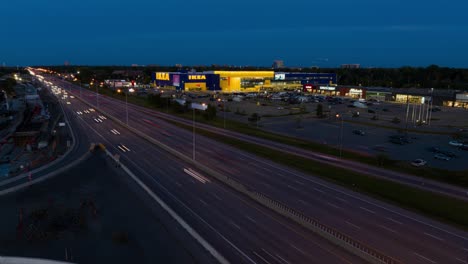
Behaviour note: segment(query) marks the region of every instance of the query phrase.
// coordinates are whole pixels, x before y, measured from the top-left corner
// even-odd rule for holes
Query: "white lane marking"
[[[238,229],[241,230],[240,226],[235,223],[232,221],[230,221],[231,224]]]
[[[332,203],[328,202],[326,203],[329,204],[329,205],[338,209],[343,209],[343,208]]]
[[[468,262],[463,260],[459,258],[457,258],[455,259],[461,262],[461,263],[465,263],[468,264]]]
[[[182,184],[177,181],[175,182],[177,186],[178,185],[180,187],[182,187]]]
[[[357,229],[362,229],[360,227],[354,224],[347,221],[345,221],[345,223],[351,226],[352,226]]]
[[[444,241],[445,240],[437,236],[424,232],[424,234],[440,241]]]
[[[335,199],[340,200],[340,201],[345,203],[349,203],[349,202],[339,197],[335,197]]]
[[[308,203],[303,200],[299,199],[298,201],[302,203],[307,205]]]
[[[301,185],[306,185],[304,183],[299,181],[295,180],[295,182]]]
[[[281,262],[278,258],[274,256],[266,250],[263,248],[262,249],[263,251],[272,258],[276,261]]]
[[[430,259],[419,254],[415,252],[414,253],[415,255],[423,259],[432,263],[438,263]]]
[[[269,262],[256,252],[254,251],[253,250],[253,254],[260,258],[261,260],[268,264],[272,264]]]
[[[210,180],[202,176],[193,170],[189,168],[190,169],[185,169],[185,167],[183,171],[197,180],[205,184],[206,182],[210,182]]]
[[[123,170],[127,172],[128,175],[151,197],[173,218],[196,240],[215,258],[221,263],[228,264],[229,262],[209,243],[199,234],[186,222],[174,211],[158,196],[146,185],[134,174],[125,166],[122,164]],[[185,207],[200,219],[208,226],[221,236],[224,240],[249,260],[253,263],[256,263],[246,255],[230,241],[226,238],[210,225],[202,218],[191,210],[183,203],[175,197],[171,195],[169,191],[162,186],[154,178],[150,177],[152,179],[168,193],[177,201]],[[134,165],[136,164],[132,162]]]
[[[275,165],[265,161],[257,159],[255,156],[240,152],[235,152],[239,154],[237,155],[242,155],[248,158],[267,165],[271,167],[281,171],[286,172],[299,178],[306,181],[311,182],[320,186],[327,189],[332,190],[336,192],[346,196],[351,197],[362,202],[369,204],[397,215],[411,220],[416,222],[433,228],[446,233],[463,240],[468,241],[467,237],[456,234],[452,232],[439,227],[433,225],[422,220],[417,219],[413,217],[406,215],[395,210],[382,205],[380,205],[372,201],[362,198],[357,195],[351,194],[337,188],[331,187],[329,183],[323,183],[310,177],[310,176],[306,177],[295,172]]]
[[[290,262],[284,259],[284,258],[277,254],[274,254],[284,262],[288,264],[290,264]]]
[[[360,209],[364,210],[373,214],[375,214],[375,211],[373,211],[364,207],[360,207]]]
[[[221,201],[222,200],[218,195],[214,194],[213,195],[217,200]]]
[[[463,248],[463,250],[468,252],[468,248]]]
[[[250,217],[249,216],[245,216],[247,219],[254,223],[256,223],[256,221]]]
[[[326,193],[324,191],[317,188],[312,188],[318,192],[322,193]]]
[[[122,151],[125,153],[127,151],[119,145],[117,147]]]
[[[378,226],[384,229],[393,233],[398,233],[396,231],[392,229],[382,225],[378,224],[377,226]]]
[[[392,218],[388,217],[385,218],[393,222],[398,224],[402,225],[404,224]]]
[[[130,149],[124,145],[122,143],[121,146],[128,151],[130,151]]]
[[[296,188],[291,186],[292,185],[286,185],[291,189],[292,189],[296,191],[298,191],[300,190]]]
[[[292,247],[301,253],[305,255],[305,252],[294,245],[291,244],[291,248]]]
[[[199,199],[200,203],[201,201],[205,206],[209,206],[208,205],[205,201],[200,198]]]

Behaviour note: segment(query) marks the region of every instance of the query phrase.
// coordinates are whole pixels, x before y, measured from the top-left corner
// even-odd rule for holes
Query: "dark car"
[[[458,148],[461,150],[463,150],[468,151],[468,145],[463,145]]]
[[[385,112],[390,112],[390,110],[386,108],[385,108],[381,110]]]
[[[431,152],[436,153],[440,153],[441,149],[437,147],[430,147],[428,150]]]
[[[374,110],[370,109],[368,109],[368,113],[376,113]]]
[[[365,132],[361,130],[353,130],[352,133],[358,135],[364,136],[365,134]]]

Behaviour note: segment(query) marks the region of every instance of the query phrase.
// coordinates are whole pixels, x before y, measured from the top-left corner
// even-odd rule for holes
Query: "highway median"
[[[360,174],[347,170],[327,165],[298,156],[278,151],[273,149],[217,134],[198,127],[196,133],[210,138],[223,143],[283,165],[297,169],[311,175],[319,177],[350,189],[356,191],[369,195],[378,199],[383,200],[443,222],[463,229],[468,231],[468,203],[461,200],[425,191],[387,180],[382,179]],[[166,119],[166,121],[174,125],[191,131],[192,127],[175,121]]]

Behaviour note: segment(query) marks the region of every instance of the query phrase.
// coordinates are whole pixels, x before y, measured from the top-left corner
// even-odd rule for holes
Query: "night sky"
[[[329,0],[325,1],[305,0],[278,1],[252,0],[221,1],[207,0],[172,0],[168,1],[148,0],[125,1],[121,0],[23,0],[2,2],[1,15],[0,62],[10,66],[21,65],[62,65],[66,60],[75,65],[119,65],[142,64],[172,65],[176,64],[191,65],[216,64],[270,66],[275,59],[282,59],[287,66],[306,66],[335,67],[345,63],[358,63],[365,67],[426,66],[432,64],[453,67],[468,67],[468,0],[437,1],[433,0]]]

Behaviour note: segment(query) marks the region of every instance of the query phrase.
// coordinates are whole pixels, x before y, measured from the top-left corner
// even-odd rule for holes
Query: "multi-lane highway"
[[[144,181],[157,195],[161,197],[187,222],[232,263],[359,263],[363,261],[299,226],[260,206],[252,201],[204,175],[179,159],[172,157],[165,152],[130,132],[113,121],[106,118],[78,100],[68,98],[67,112],[74,115],[75,119],[82,124],[95,141],[104,143],[111,152],[119,154],[122,162]]]
[[[261,263],[304,263],[355,262],[360,261],[302,229],[262,208],[214,181],[200,172],[192,172],[190,167],[111,121],[100,117],[101,113],[91,112],[80,100],[68,99],[71,103],[66,107],[89,127],[89,131],[100,136],[103,142],[121,155],[125,163],[148,181],[161,196],[169,200],[179,213],[190,220],[196,228],[234,262],[239,259]],[[236,180],[340,231],[406,263],[468,263],[468,237],[467,233],[390,205],[350,191],[294,170],[271,162],[197,135],[195,154],[196,161]],[[192,133],[169,124],[150,111],[142,111],[137,107],[129,104],[129,125],[191,157],[193,149],[193,137]],[[125,104],[120,101],[99,95],[99,109],[126,122]],[[57,79],[50,79],[60,87],[69,89],[74,96],[80,96],[79,88]],[[96,93],[82,89],[82,99],[96,105]]]

